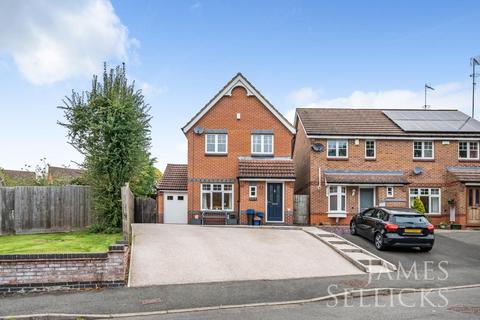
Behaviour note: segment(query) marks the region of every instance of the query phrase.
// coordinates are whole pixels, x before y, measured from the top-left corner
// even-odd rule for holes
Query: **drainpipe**
[[[237,191],[237,202],[238,204],[237,209],[238,207],[237,216],[237,224],[240,224],[240,214],[241,210],[240,205],[240,179],[241,178],[237,177],[238,190]]]

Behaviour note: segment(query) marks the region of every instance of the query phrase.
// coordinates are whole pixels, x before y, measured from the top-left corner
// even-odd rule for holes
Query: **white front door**
[[[185,224],[188,222],[187,203],[187,193],[164,193],[164,223],[179,224]]]

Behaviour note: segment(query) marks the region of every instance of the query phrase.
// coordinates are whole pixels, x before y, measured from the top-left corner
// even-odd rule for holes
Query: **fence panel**
[[[3,187],[0,188],[0,234],[17,233],[35,233],[80,230],[85,228],[93,222],[90,201],[90,188],[86,186],[57,186],[53,187],[33,186],[22,186],[9,188]]]
[[[309,222],[309,196],[307,195],[294,195],[294,223],[297,224],[308,224]]]
[[[151,198],[141,197],[135,197],[135,206],[134,213],[135,211],[134,219],[135,223],[157,223],[157,211],[156,200]]]

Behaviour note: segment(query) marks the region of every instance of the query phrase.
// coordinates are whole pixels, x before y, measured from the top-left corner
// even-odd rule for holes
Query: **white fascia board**
[[[182,129],[185,134],[225,95],[231,96],[233,89],[239,86],[243,87],[247,92],[247,96],[255,96],[269,111],[273,113],[280,122],[293,134],[295,134],[296,130],[268,101],[264,99],[262,95],[253,87],[249,84],[247,80],[240,74],[231,81],[230,85],[226,86],[213,100]]]

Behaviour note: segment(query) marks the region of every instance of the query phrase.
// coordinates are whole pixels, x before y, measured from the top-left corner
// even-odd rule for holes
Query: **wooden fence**
[[[145,197],[135,197],[134,206],[134,223],[157,223],[157,209],[156,200],[151,198]]]
[[[307,195],[294,195],[294,223],[297,224],[309,224],[309,196]]]
[[[56,232],[78,230],[84,229],[92,223],[92,217],[90,201],[90,188],[86,186],[23,186],[19,187],[0,187],[0,234],[29,233]]]

